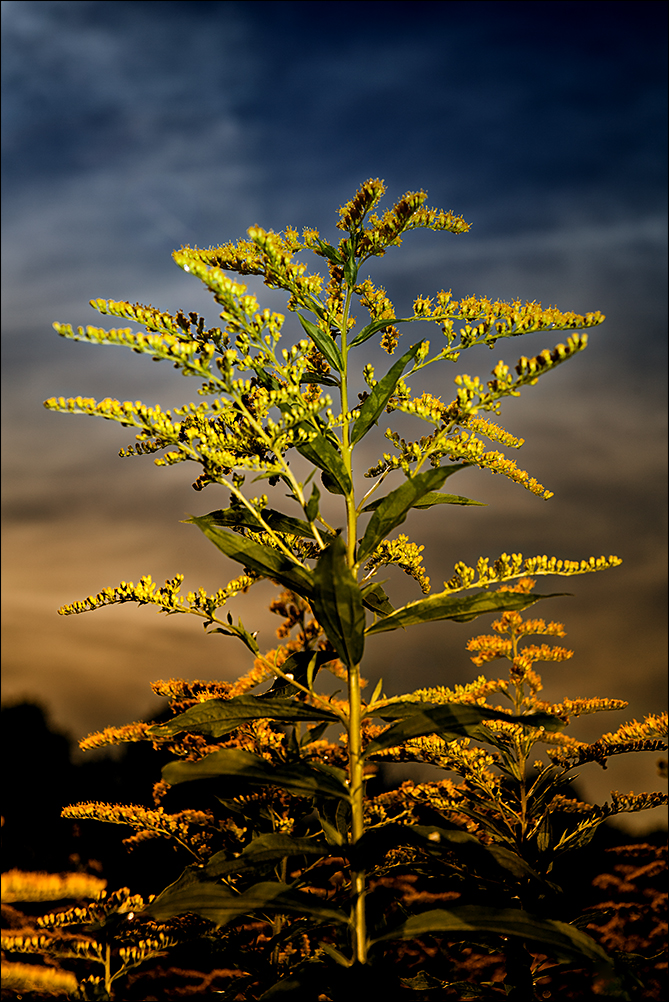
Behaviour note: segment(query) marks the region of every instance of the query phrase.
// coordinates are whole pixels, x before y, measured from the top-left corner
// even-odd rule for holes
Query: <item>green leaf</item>
[[[208,634],[218,633],[228,636],[237,636],[256,657],[260,655],[260,651],[254,635],[250,634],[246,629],[239,618],[237,627],[233,624],[231,615],[228,613],[228,624],[227,628],[218,627],[208,630]]]
[[[468,505],[487,506],[487,504],[462,496],[435,491],[428,493],[419,501],[411,506],[413,508],[423,510],[439,504],[451,504]],[[362,512],[370,512],[376,510],[385,498],[383,498],[373,501],[362,509]]]
[[[438,503],[444,503],[433,499],[450,497],[451,495],[443,494],[437,491],[430,491],[410,507],[415,508],[426,508]],[[465,468],[469,468],[472,464],[466,463],[461,463],[442,468],[447,470],[447,477]],[[371,502],[361,510],[364,512],[371,512],[376,510],[386,498],[380,498]],[[428,497],[432,500],[427,501]],[[456,497],[456,494],[451,496]]]
[[[408,604],[385,618],[378,620],[366,629],[366,635],[379,633],[421,623],[448,619],[458,622],[466,622],[483,614],[524,609],[540,600],[563,595],[565,593],[556,593],[548,595],[525,594],[497,591],[486,591],[473,595],[465,596],[461,594],[445,591]]]
[[[482,863],[499,876],[498,861],[490,852],[475,836],[456,828],[446,829],[434,826],[405,825],[397,823],[388,823],[378,828],[369,830],[354,844],[345,847],[341,852],[349,857],[355,869],[367,869],[377,864],[386,852],[402,846],[413,846],[433,854],[438,854],[457,846],[459,857],[464,853],[463,860],[469,860],[474,856],[480,869]]]
[[[347,843],[350,827],[351,809],[350,804],[342,800],[331,800],[318,799],[315,804],[318,817],[324,834],[329,844],[340,847]]]
[[[309,651],[298,651],[287,659],[281,666],[282,673],[293,675],[295,681],[310,688],[309,683],[309,673],[310,667],[313,663],[312,681],[321,666],[335,659],[334,655],[328,652],[320,651],[315,652]],[[288,681],[279,675],[270,689],[256,697],[262,701],[273,699],[278,696],[284,699],[295,694],[299,691]],[[326,719],[325,715],[320,719]]]
[[[330,386],[340,386],[341,384],[338,379],[330,375],[324,375],[320,373],[312,371],[305,371],[300,378],[300,383],[320,384]]]
[[[324,485],[331,493],[348,494],[352,491],[352,483],[349,475],[346,470],[338,448],[323,434],[319,434],[309,442],[298,446],[297,451],[313,464],[323,471],[333,482],[332,487],[326,482],[325,475],[322,478]],[[313,430],[306,422],[300,426],[308,430]]]
[[[343,262],[341,255],[334,247],[322,239],[317,239],[317,251],[314,252],[325,257],[332,262],[341,266]]]
[[[247,508],[235,506],[226,509],[213,511],[202,517],[211,519],[213,524],[235,528],[248,528],[256,532],[266,531],[261,523]],[[310,538],[316,538],[308,522],[288,516],[269,508],[264,508],[259,513],[266,525],[276,532],[285,533]]]
[[[350,668],[360,664],[364,648],[365,613],[360,589],[347,564],[346,546],[339,535],[322,553],[314,571],[314,589],[310,601],[316,617],[339,656]]]
[[[430,491],[441,486],[449,474],[449,467],[440,467],[415,476],[407,481],[380,501],[368,524],[358,549],[357,560],[360,564],[371,554],[392,529],[404,522],[408,512],[417,501]]]
[[[426,509],[435,505],[442,504],[473,505],[480,506],[487,506],[487,504],[463,496],[439,492],[431,492],[426,495],[417,503],[413,507],[417,509]]]
[[[387,748],[398,746],[408,739],[432,734],[480,737],[479,727],[485,720],[499,720],[552,731],[565,727],[564,721],[550,714],[540,712],[528,715],[510,715],[503,712],[472,704],[454,703],[436,704],[406,702],[398,705],[395,712],[400,712],[403,717],[367,745],[364,755],[368,756]],[[364,716],[386,717],[389,707],[376,708],[373,704],[367,710]],[[399,711],[399,706],[413,708],[413,712],[404,710]]]
[[[572,926],[565,923],[542,919],[519,909],[500,909],[471,905],[446,910],[442,909],[431,910],[413,916],[401,925],[374,940],[375,943],[393,939],[414,939],[432,932],[446,932],[450,938],[467,938],[472,933],[493,933],[505,936],[511,936],[549,947],[550,952],[566,958],[580,960],[585,958],[610,968],[612,961],[602,948],[589,936]]]
[[[204,516],[191,516],[189,521],[196,525],[225,555],[262,575],[278,582],[304,596],[309,597],[313,588],[313,580],[311,572],[295,563],[279,550],[257,543],[238,534],[226,531],[218,526],[209,514]]]
[[[313,485],[311,495],[305,506],[305,513],[309,522],[313,522],[316,518],[318,514],[319,508],[320,492],[317,487]]]
[[[232,873],[239,873],[254,868],[263,863],[270,863],[291,856],[313,855],[324,857],[332,855],[332,848],[327,842],[311,838],[295,838],[287,834],[269,833],[256,838],[244,848],[239,856],[230,860],[224,850],[211,857],[203,869],[196,868],[196,873],[204,875],[198,879],[214,880]]]
[[[297,316],[301,324],[305,331],[313,341],[321,353],[326,359],[333,369],[340,373],[343,373],[343,363],[340,349],[330,334],[326,334],[316,325],[306,319],[297,311]]]
[[[196,761],[173,761],[162,768],[162,779],[171,786],[195,780],[227,778],[236,778],[245,785],[265,787],[269,785],[279,786],[298,796],[313,796],[318,795],[349,800],[349,792],[344,782],[345,774],[342,770],[316,763],[309,764],[303,761],[278,766],[274,766],[261,757],[239,749],[224,748]]]
[[[171,885],[149,904],[142,914],[161,921],[188,912],[194,913],[212,922],[218,927],[224,926],[235,918],[258,910],[267,911],[291,912],[312,916],[325,922],[348,924],[349,918],[340,910],[320,904],[320,899],[314,895],[295,890],[283,883],[267,882],[258,883],[241,895],[236,894],[220,884],[207,882],[190,884],[186,886]]]
[[[343,267],[344,277],[347,284],[351,289],[355,285],[360,265],[356,260],[354,247],[350,244],[348,257],[345,259]]]
[[[229,733],[250,720],[267,719],[286,721],[309,720],[319,720],[337,722],[339,718],[335,714],[306,704],[300,701],[277,698],[265,699],[251,695],[243,695],[227,700],[212,699],[196,704],[165,724],[152,726],[148,732],[152,737],[167,738],[186,730],[209,735],[217,738]]]
[[[417,319],[425,319],[416,317],[404,318],[393,318],[395,317],[373,321],[362,329],[349,344],[349,348],[362,344],[379,331],[399,323],[411,322]]]
[[[540,853],[544,853],[552,848],[553,841],[552,836],[552,826],[550,814],[546,813],[537,831],[537,848]]]
[[[380,583],[372,583],[366,585],[361,588],[361,592],[363,604],[375,614],[387,616],[395,611]]]
[[[369,430],[377,421],[380,415],[386,406],[396,387],[397,383],[409,361],[413,359],[421,346],[420,342],[408,350],[391,368],[382,379],[378,381],[360,408],[360,413],[353,426],[351,433],[351,444],[355,445]]]

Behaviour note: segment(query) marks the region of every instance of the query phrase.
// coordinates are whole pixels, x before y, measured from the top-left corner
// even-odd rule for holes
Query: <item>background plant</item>
[[[486,448],[483,439],[515,449],[523,443],[484,415],[584,348],[588,339],[578,331],[602,322],[601,314],[576,315],[528,303],[418,296],[411,316],[398,318],[390,300],[360,269],[418,227],[464,234],[469,225],[453,213],[425,208],[425,192],[408,193],[381,216],[372,214],[385,190],[381,181],[367,181],[340,211],[339,226],[346,234],[335,248],[312,229],[275,234],[252,226],[245,241],[207,250],[181,248],[175,262],[202,281],[222,308],[223,327],[208,328],[198,313],[170,315],[145,306],[96,299],[95,309],[141,323],[148,333],[54,325],[64,337],[132,347],[202,380],[199,394],[212,399],[168,411],[138,403],[53,398],[47,408],[100,416],[137,429],[136,442],[121,455],[162,452],[158,466],[193,460],[201,466],[196,491],[216,482],[230,490],[230,506],[190,520],[244,572],[212,595],[201,589],[181,595],[179,575],[159,588],[148,578],[114,587],[60,610],[68,615],[128,600],[201,617],[207,630],[238,637],[255,657],[252,670],[238,684],[161,682],[155,690],[171,699],[176,716],[162,725],[135,724],[92,737],[87,744],[148,739],[176,753],[155,793],[183,799],[177,811],[90,803],[67,809],[70,816],[96,818],[136,826],[139,840],[162,835],[178,840],[195,861],[146,910],[155,919],[191,911],[236,934],[243,915],[268,916],[272,930],[265,971],[249,973],[249,990],[315,992],[326,974],[334,998],[352,976],[358,984],[386,943],[431,933],[457,939],[507,935],[508,988],[519,997],[532,997],[532,974],[521,943],[540,943],[559,959],[585,957],[605,967],[610,961],[598,945],[575,927],[550,917],[539,890],[546,881],[535,855],[581,843],[609,812],[655,805],[656,798],[615,802],[555,841],[550,825],[559,791],[568,781],[573,745],[559,734],[575,705],[540,706],[533,663],[547,651],[518,653],[520,611],[537,601],[529,575],[572,575],[616,566],[616,557],[575,561],[504,554],[469,567],[460,562],[441,593],[431,594],[418,546],[403,535],[388,539],[413,507],[478,503],[441,490],[449,476],[472,464],[505,476],[546,500],[552,494],[499,450]],[[380,684],[366,702],[360,671],[367,636],[441,618],[464,622],[491,611],[509,617],[498,621],[510,637],[500,645],[479,643],[479,657],[512,653],[512,674],[504,687],[420,692],[387,699]],[[364,793],[374,762],[392,755],[459,767],[466,785],[441,804],[446,827],[416,824],[411,798],[390,812]],[[571,330],[565,343],[519,361],[514,374],[500,361],[485,385],[478,377],[456,376],[456,396],[449,404],[428,393],[414,394],[405,380],[435,362],[455,361],[466,348],[534,331]],[[438,892],[456,907],[424,910],[425,900],[380,908],[374,869],[409,851],[439,873],[463,870],[463,859],[475,860],[475,885]],[[247,627],[218,610],[263,577],[284,588],[276,608],[285,614],[284,637],[297,626],[297,638],[264,655]],[[427,339],[416,342],[377,380],[370,364],[363,367],[368,390],[352,401],[350,383],[355,350],[377,334],[389,355],[399,346],[399,323],[436,322],[445,338],[435,352]],[[411,442],[388,430],[389,449],[364,475],[375,482],[361,498],[356,490],[355,450],[385,412],[411,414],[428,425],[427,434]],[[283,316],[265,309],[228,272],[262,275],[267,286],[285,290],[306,337],[284,348]],[[426,597],[395,610],[377,577],[379,568],[393,563],[415,578]],[[299,507],[287,515],[245,489],[248,475],[287,495]],[[550,736],[556,760],[529,783],[526,777],[531,747]],[[628,735],[629,751],[658,740],[662,723],[653,719]],[[328,695],[314,684],[321,668],[346,681],[346,700]],[[341,518],[325,520],[315,472],[326,491],[341,498]],[[327,263],[328,283],[296,257],[309,249]],[[494,908],[480,893],[490,879],[502,888]],[[186,798],[193,780],[207,807],[193,811]],[[289,459],[297,451],[312,469],[301,481]],[[355,300],[369,313],[369,322],[356,332]],[[342,728],[343,745],[324,739],[330,724]],[[528,884],[522,895],[508,893],[509,875]],[[486,704],[492,691],[509,697],[511,707]],[[247,693],[270,678],[273,687],[258,697]],[[468,746],[469,739],[493,745],[492,754]],[[382,483],[400,482],[384,497],[375,496]],[[606,747],[626,743],[614,734]],[[270,879],[256,880],[263,865]]]

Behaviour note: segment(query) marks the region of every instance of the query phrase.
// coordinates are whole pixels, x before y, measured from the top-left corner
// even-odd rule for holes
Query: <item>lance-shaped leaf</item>
[[[170,917],[190,912],[200,916],[220,927],[225,925],[237,917],[257,911],[271,911],[288,912],[312,916],[324,922],[343,924],[348,924],[350,918],[336,908],[323,906],[317,896],[293,889],[286,884],[273,882],[260,882],[240,895],[217,883],[191,883],[178,887],[178,882],[166,889],[146,907],[142,915],[149,915],[162,922]]]
[[[410,507],[423,510],[439,504],[449,504],[468,505],[487,506],[487,504],[462,496],[436,491],[431,491]],[[373,501],[362,510],[362,512],[367,512],[376,510],[384,499],[383,498]]]
[[[340,381],[336,378],[330,375],[324,375],[314,371],[306,370],[300,378],[300,383],[321,384],[331,386],[341,386]]]
[[[520,611],[540,600],[564,595],[566,593],[554,593],[549,595],[523,594],[505,591],[486,591],[467,596],[461,594],[445,591],[411,603],[397,610],[391,615],[377,621],[365,630],[368,635],[383,632],[421,623],[448,619],[458,622],[466,622],[483,614],[504,611]]]
[[[251,695],[244,695],[228,700],[213,699],[196,704],[183,713],[162,725],[155,725],[147,731],[152,737],[167,738],[186,730],[209,735],[217,738],[227,734],[251,720],[270,719],[283,721],[316,720],[335,722],[339,719],[335,714],[320,708],[310,706],[300,701],[281,699],[264,699]]]
[[[256,517],[246,507],[236,506],[225,509],[213,511],[202,517],[210,519],[214,524],[234,528],[249,528],[257,532],[267,531]],[[303,520],[288,516],[269,508],[265,508],[258,512],[265,524],[275,531],[310,538],[315,538],[309,523]],[[321,535],[328,535],[324,531]]]
[[[394,707],[382,707],[378,709],[373,705],[368,708],[365,715],[389,719],[388,712],[402,713],[399,720],[367,745],[364,754],[368,756],[388,748],[397,746],[409,739],[435,733],[440,735],[481,737],[480,726],[485,720],[499,720],[554,732],[566,725],[563,720],[550,714],[541,712],[527,715],[514,715],[472,704],[453,703],[435,704],[406,702]],[[414,712],[399,710],[399,706],[412,708]]]
[[[367,831],[357,843],[339,851],[350,858],[354,867],[365,869],[378,863],[383,854],[402,845],[412,846],[436,856],[456,849],[458,861],[466,867],[470,866],[483,876],[487,875],[499,879],[501,869],[512,872],[516,877],[528,877],[543,883],[543,879],[518,855],[497,845],[486,846],[475,836],[457,828],[447,829],[436,826],[406,825],[392,823]]]
[[[352,668],[361,662],[364,647],[365,615],[361,591],[347,564],[346,546],[339,535],[321,555],[314,571],[314,589],[310,600],[317,619],[342,661]]]
[[[246,785],[265,787],[269,785],[279,786],[298,796],[327,796],[349,800],[349,792],[344,782],[345,776],[344,772],[333,767],[315,763],[310,764],[300,761],[278,766],[274,766],[261,757],[239,749],[224,748],[212,753],[197,761],[175,761],[167,764],[162,771],[163,780],[171,786],[196,780],[225,778],[239,781]]]
[[[268,833],[256,838],[244,848],[239,856],[230,860],[224,850],[211,857],[203,869],[197,869],[197,874],[202,874],[204,878],[213,880],[232,873],[240,873],[246,870],[255,869],[259,864],[275,862],[290,856],[312,855],[323,857],[332,856],[332,846],[322,840],[311,838],[296,838],[290,835],[278,833]]]
[[[493,933],[505,936],[512,936],[548,947],[550,952],[569,959],[587,959],[609,967],[613,964],[605,951],[590,937],[573,926],[557,921],[541,919],[520,909],[498,909],[474,905],[432,910],[411,917],[404,923],[374,940],[378,942],[394,939],[414,939],[432,932],[446,932],[449,938],[467,938],[473,933]]]
[[[253,654],[257,657],[261,654],[254,634],[250,634],[239,618],[237,626],[233,625],[232,617],[229,612],[227,618],[228,624],[226,628],[217,627],[207,631],[210,634],[217,633],[229,636],[237,636]]]
[[[361,592],[363,604],[369,609],[376,614],[386,616],[395,611],[380,583],[372,583],[362,586]]]
[[[333,493],[348,494],[352,491],[352,483],[337,447],[324,435],[320,433],[308,442],[298,446],[297,451],[309,461],[323,471],[324,476],[330,477],[331,485],[323,478],[323,482],[327,489]],[[306,430],[313,430],[308,424],[304,423],[300,426]]]
[[[310,651],[298,651],[287,659],[281,666],[281,671],[287,675],[292,675],[294,681],[309,688],[309,676],[311,671],[311,683],[321,666],[335,659],[332,653],[321,651],[314,652]],[[269,690],[256,697],[262,701],[273,700],[278,696],[284,700],[288,696],[294,695],[298,690],[285,678],[278,676]],[[323,715],[322,720],[328,719]]]
[[[413,317],[405,318],[396,318],[392,317],[373,321],[362,329],[358,333],[350,343],[348,347],[354,347],[363,343],[379,331],[399,323],[411,322],[417,319],[426,319]]]
[[[403,523],[409,510],[425,495],[441,486],[449,474],[449,467],[440,467],[415,476],[407,481],[380,501],[369,522],[359,546],[357,556],[358,562],[362,562],[370,555],[393,528]]]
[[[420,347],[420,342],[408,350],[390,369],[383,378],[376,383],[371,392],[360,408],[360,413],[351,430],[351,444],[355,445],[377,421],[380,415],[386,406],[396,387],[397,383],[408,363],[414,358]]]
[[[343,373],[343,363],[340,349],[332,337],[329,333],[324,333],[318,326],[307,320],[298,312],[297,316],[301,324],[305,331],[313,341],[318,349],[332,367],[339,373]]]
[[[210,514],[203,516],[191,516],[189,521],[196,525],[225,555],[262,575],[278,582],[304,596],[309,596],[313,587],[313,579],[310,571],[293,562],[279,550],[257,543],[238,534],[224,530],[212,518]]]

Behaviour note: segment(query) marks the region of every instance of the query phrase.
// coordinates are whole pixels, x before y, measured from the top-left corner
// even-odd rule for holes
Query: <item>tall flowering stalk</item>
[[[194,461],[201,469],[194,490],[217,484],[229,491],[229,505],[189,519],[243,573],[211,595],[202,589],[182,594],[180,574],[159,587],[148,577],[111,588],[60,609],[65,616],[127,601],[155,605],[164,613],[197,615],[209,632],[238,637],[253,657],[253,667],[237,684],[158,682],[154,690],[169,698],[176,715],[165,724],[132,724],[87,738],[85,746],[146,739],[175,753],[155,791],[157,803],[174,787],[200,779],[212,793],[205,810],[167,814],[130,806],[90,804],[67,808],[68,816],[130,824],[141,838],[176,837],[196,860],[144,910],[158,921],[192,911],[224,930],[248,913],[269,917],[277,985],[289,974],[306,993],[328,963],[335,978],[363,972],[389,941],[439,932],[452,938],[495,934],[605,966],[609,961],[602,949],[581,930],[514,904],[492,909],[473,903],[388,917],[368,902],[371,875],[392,852],[463,854],[484,872],[520,873],[532,883],[525,851],[546,835],[524,782],[531,748],[538,740],[552,743],[557,764],[536,781],[550,792],[581,749],[560,735],[575,706],[539,704],[532,663],[566,657],[561,648],[518,648],[518,638],[528,632],[556,634],[539,620],[522,623],[520,612],[548,595],[534,594],[534,577],[572,576],[617,566],[615,556],[573,560],[515,554],[480,558],[475,568],[459,562],[441,592],[431,593],[419,546],[403,534],[388,538],[413,509],[480,503],[442,489],[449,477],[472,465],[502,475],[544,500],[553,495],[494,445],[517,450],[524,443],[484,416],[587,346],[587,329],[604,321],[597,311],[583,316],[529,303],[453,298],[449,291],[415,298],[411,315],[400,318],[389,298],[361,269],[419,228],[464,235],[470,225],[453,213],[425,207],[426,192],[408,192],[382,215],[374,212],[386,189],[380,180],[368,180],[339,212],[340,242],[332,246],[314,229],[278,233],[251,226],[248,239],[205,250],[185,247],[173,254],[176,264],[204,284],[220,308],[221,326],[209,327],[197,312],[168,314],[148,306],[98,299],[90,303],[98,312],[140,324],[146,332],[53,324],[63,338],[131,347],[200,380],[201,401],[168,411],[130,401],[51,398],[48,409],[107,418],[137,432],[122,456],[157,454],[156,466]],[[487,613],[499,614],[498,635],[473,641],[477,664],[503,655],[512,661],[510,681],[501,686],[417,692],[387,699],[379,685],[367,702],[360,672],[368,636],[437,620],[467,621]],[[410,804],[388,810],[365,792],[375,761],[415,759],[465,769],[468,787],[438,801],[446,815],[462,819],[465,827],[418,824]],[[518,361],[514,371],[500,360],[488,380],[458,374],[452,401],[413,391],[406,380],[432,364],[455,363],[467,348],[529,333],[567,331],[565,342]],[[267,578],[283,590],[273,609],[284,617],[278,649],[263,653],[245,624],[220,611],[228,601]],[[427,433],[410,442],[388,428],[388,450],[366,471],[359,469],[360,444],[384,414],[409,414],[427,425]],[[422,337],[405,348],[378,379],[371,364],[360,365],[360,347],[375,337],[392,357],[400,344],[400,327],[418,322],[435,323],[440,331],[437,348]],[[287,290],[298,336],[284,333],[285,316],[264,308],[231,273],[262,276],[269,289]],[[424,596],[397,609],[376,577],[380,568],[395,564],[416,580]],[[523,787],[501,826],[490,805],[500,801],[499,776],[510,776]],[[247,488],[248,477],[288,496],[292,507],[286,512]],[[329,696],[315,685],[321,668],[346,682],[346,699]],[[293,964],[289,948],[297,916],[307,916],[307,944]],[[335,893],[318,881],[334,857],[343,875]],[[321,508],[322,489],[340,500],[340,515],[328,521]],[[299,254],[314,253],[327,268],[327,277],[311,273]],[[353,399],[350,376],[361,368],[368,390]],[[290,460],[296,452],[312,467],[303,480]],[[490,706],[485,697],[496,690],[510,699],[510,706]],[[471,740],[495,745],[492,757],[470,747]],[[323,737],[333,724],[342,731],[343,745]],[[356,486],[361,473],[372,482],[364,493]],[[271,679],[271,688],[254,696],[250,691]],[[641,740],[658,741],[652,726]]]

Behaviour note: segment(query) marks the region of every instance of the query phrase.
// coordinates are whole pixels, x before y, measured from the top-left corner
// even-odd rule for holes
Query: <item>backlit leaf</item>
[[[403,523],[409,510],[426,494],[441,486],[449,474],[449,467],[440,467],[415,476],[407,481],[380,501],[369,522],[359,546],[357,554],[358,563],[364,561],[374,550],[393,528]]]
[[[196,704],[183,713],[164,724],[154,726],[147,732],[153,737],[169,737],[186,730],[218,737],[231,732],[250,720],[269,719],[285,721],[308,720],[322,720],[335,722],[339,719],[332,713],[296,700],[290,700],[278,698],[264,699],[251,695],[242,695],[229,700],[212,699]]]
[[[236,533],[226,531],[217,524],[209,514],[204,516],[191,516],[189,521],[196,525],[225,555],[262,575],[278,582],[304,596],[309,596],[313,587],[313,579],[310,571],[293,562],[279,550],[257,543]]]
[[[373,583],[362,586],[361,590],[362,600],[364,605],[373,612],[378,615],[390,615],[394,610],[385,592],[379,583]]]
[[[297,316],[300,321],[301,325],[330,365],[339,373],[343,373],[343,363],[341,353],[339,348],[332,337],[329,333],[325,333],[316,325],[306,319],[297,311]]]
[[[265,531],[264,527],[246,507],[236,506],[230,508],[213,511],[204,517],[212,520],[213,524],[234,528],[249,528],[256,532]],[[288,516],[269,508],[264,508],[259,513],[264,522],[274,531],[315,539],[313,531],[307,521]]]
[[[326,841],[310,838],[296,838],[290,835],[279,833],[267,833],[259,836],[246,846],[238,857],[229,860],[223,850],[211,857],[203,869],[197,871],[207,879],[213,880],[234,873],[238,873],[254,868],[260,864],[277,861],[290,856],[313,855],[323,857],[332,855],[332,848]]]
[[[311,916],[325,922],[348,924],[349,920],[345,914],[337,909],[323,905],[317,896],[293,889],[286,884],[273,882],[260,882],[239,896],[219,883],[203,882],[180,887],[171,885],[149,904],[142,914],[161,921],[185,913],[194,913],[212,922],[218,927],[224,926],[236,917],[258,911],[271,911],[288,912]]]
[[[362,329],[354,338],[350,343],[348,347],[353,347],[362,344],[378,332],[396,324],[414,321],[416,318],[412,317],[408,318],[394,318],[392,317],[373,321]]]
[[[333,493],[339,493],[343,495],[350,493],[352,489],[352,482],[337,448],[324,434],[319,434],[309,442],[298,446],[297,451],[313,464],[323,471],[324,476],[330,477],[333,482],[331,487],[323,477],[323,482],[327,489]],[[305,423],[304,428],[310,427]]]
[[[412,602],[397,610],[391,615],[377,621],[365,630],[368,635],[379,633],[421,623],[449,619],[458,622],[465,622],[487,613],[496,613],[501,611],[522,610],[542,599],[557,597],[563,593],[557,593],[549,595],[524,594],[505,591],[486,591],[471,595],[466,595],[444,591],[424,599]]]
[[[281,671],[285,674],[289,674],[293,676],[294,681],[310,688],[309,683],[309,673],[310,667],[313,663],[312,681],[320,667],[334,659],[332,653],[321,651],[298,651],[290,656],[281,666]],[[271,688],[257,697],[261,701],[274,699],[278,696],[284,699],[288,696],[294,695],[299,691],[288,681],[279,675],[275,680]],[[326,719],[325,715],[320,719]]]
[[[351,431],[351,444],[355,445],[377,421],[379,416],[385,408],[396,387],[398,381],[407,365],[415,356],[420,346],[420,342],[408,350],[391,368],[382,379],[378,381],[361,407],[359,416],[356,420]]]
[[[360,589],[347,564],[346,557],[346,547],[342,538],[338,536],[321,555],[314,571],[314,589],[310,600],[317,619],[342,660],[351,667],[360,663],[364,648],[365,613]]]
[[[542,919],[519,909],[498,909],[473,905],[447,909],[430,910],[411,917],[401,925],[377,938],[374,942],[380,942],[392,939],[414,939],[432,932],[446,932],[449,938],[467,938],[472,933],[494,933],[504,936],[512,936],[548,947],[551,953],[577,960],[585,958],[610,967],[611,960],[602,948],[589,936],[572,926],[565,923]]]
[[[166,765],[162,771],[163,780],[171,786],[195,780],[226,778],[240,780],[244,785],[266,787],[270,785],[278,786],[298,796],[325,796],[349,800],[349,792],[344,783],[345,775],[343,771],[330,766],[300,761],[278,766],[273,765],[264,759],[249,752],[234,748],[225,748],[212,753],[196,761],[174,761]]]
[[[486,720],[498,720],[551,731],[557,731],[566,725],[563,720],[550,714],[541,712],[527,715],[512,715],[473,704],[453,703],[442,704],[412,703],[407,701],[396,706],[403,717],[367,745],[364,754],[369,756],[387,748],[395,747],[412,738],[424,736],[432,733],[450,736],[469,736],[480,737],[479,726]],[[373,705],[367,708],[366,716],[384,717],[390,707],[377,708]],[[400,711],[398,706],[413,707],[414,712]]]

